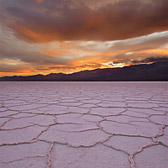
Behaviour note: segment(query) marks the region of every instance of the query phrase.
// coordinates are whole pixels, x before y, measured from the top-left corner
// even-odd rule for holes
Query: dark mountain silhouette
[[[78,72],[71,74],[56,73],[52,73],[47,75],[43,75],[25,76],[0,77],[0,81],[168,81],[168,61],[159,61],[161,62],[157,62],[150,64],[144,64],[128,66],[121,68],[109,68],[103,69],[89,70]]]

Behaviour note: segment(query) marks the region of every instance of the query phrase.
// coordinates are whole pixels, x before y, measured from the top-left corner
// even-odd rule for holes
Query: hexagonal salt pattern
[[[167,168],[168,163],[167,159],[168,151],[168,83],[164,82],[99,82],[36,82],[2,82],[0,85],[0,168],[16,168],[20,167],[27,168],[93,168],[143,168]]]

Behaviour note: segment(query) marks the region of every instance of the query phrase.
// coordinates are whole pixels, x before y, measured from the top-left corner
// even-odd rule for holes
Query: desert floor
[[[70,82],[0,82],[0,168],[167,168],[168,164],[168,83],[164,82]]]

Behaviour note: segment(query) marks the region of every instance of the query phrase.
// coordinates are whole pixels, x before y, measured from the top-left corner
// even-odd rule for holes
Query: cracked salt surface
[[[2,82],[0,85],[0,168],[16,168],[20,167],[27,168],[93,168],[160,168],[167,168],[168,164],[168,82],[115,82],[92,83],[82,82],[21,82]]]

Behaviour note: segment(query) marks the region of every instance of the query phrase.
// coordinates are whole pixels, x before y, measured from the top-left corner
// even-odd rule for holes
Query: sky
[[[71,73],[86,70],[90,70],[100,68],[111,68],[120,67],[138,64],[146,64],[168,59],[168,0],[0,0],[0,76],[27,75],[58,73]]]

